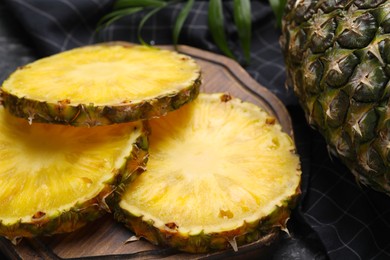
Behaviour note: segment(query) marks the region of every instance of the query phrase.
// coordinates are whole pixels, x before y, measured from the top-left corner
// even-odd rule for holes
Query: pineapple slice
[[[78,126],[91,126],[134,121],[160,116],[178,108],[196,97],[201,83],[200,76],[200,68],[194,60],[188,56],[172,51],[143,46],[120,43],[81,47],[45,58],[39,60],[18,69],[3,83],[2,90],[3,103],[6,109],[16,116],[28,119],[30,122],[38,122],[68,124]]]
[[[149,158],[146,172],[127,187],[115,210],[117,219],[122,222],[140,237],[144,237],[155,244],[169,245],[188,252],[205,252],[233,247],[260,239],[265,235],[284,228],[292,207],[300,191],[299,187],[301,174],[299,158],[295,153],[294,141],[281,130],[275,119],[255,105],[237,100],[226,94],[200,94],[195,101],[159,119],[150,120],[152,132],[150,137]]]
[[[47,124],[37,124],[29,125],[27,121],[11,115],[0,106],[0,174],[0,235],[7,237],[12,240],[21,237],[27,237],[72,231],[97,218],[108,210],[105,200],[111,196],[118,185],[128,182],[138,176],[144,169],[147,158],[148,139],[147,141],[148,127],[142,122],[138,122],[90,128]]]

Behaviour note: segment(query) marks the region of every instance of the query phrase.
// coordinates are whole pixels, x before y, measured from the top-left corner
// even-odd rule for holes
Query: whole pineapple
[[[359,181],[372,187],[377,190],[390,194],[390,109],[389,105],[390,91],[390,1],[382,0],[372,0],[368,1],[356,0],[324,0],[320,1],[294,0],[289,0],[283,20],[281,43],[285,58],[287,73],[287,83],[292,86],[305,112],[309,124],[320,131],[329,145],[331,151],[339,157],[348,166]]]

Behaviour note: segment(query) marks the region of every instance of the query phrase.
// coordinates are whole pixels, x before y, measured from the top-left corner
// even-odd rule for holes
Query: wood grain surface
[[[29,239],[24,239],[16,245],[4,238],[0,237],[0,251],[11,259],[132,259],[234,259],[247,259],[251,258],[262,259],[267,259],[280,235],[277,233],[265,238],[268,242],[276,242],[266,246],[260,241],[240,247],[237,253],[232,250],[200,255],[182,253],[170,248],[157,247],[142,239],[129,242],[134,235],[121,224],[115,222],[109,214],[75,232],[48,237]],[[276,117],[285,132],[293,136],[291,120],[285,106],[272,93],[252,79],[244,69],[234,61],[223,56],[186,46],[179,46],[178,51],[191,56],[196,59],[202,68],[203,82],[200,92],[226,92],[234,96],[253,103],[263,108]],[[173,48],[169,46],[160,46],[164,48]]]

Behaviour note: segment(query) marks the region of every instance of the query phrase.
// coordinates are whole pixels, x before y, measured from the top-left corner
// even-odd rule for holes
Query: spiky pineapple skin
[[[289,0],[287,5],[282,28],[281,46],[284,54],[287,73],[287,84],[293,88],[305,113],[308,123],[322,134],[328,143],[330,151],[341,159],[356,177],[358,181],[368,185],[377,190],[390,194],[389,180],[390,176],[390,110],[389,105],[390,91],[390,2],[385,0],[367,1],[347,1],[343,0],[333,1],[309,1]]]
[[[60,210],[53,215],[47,215],[43,212],[38,212],[32,217],[32,221],[20,221],[10,224],[5,224],[0,221],[0,235],[3,236],[16,243],[18,242],[20,238],[41,236],[72,232],[112,211],[108,205],[112,199],[123,191],[123,187],[132,181],[145,171],[148,158],[148,146],[149,148],[148,137],[150,130],[147,121],[141,123],[143,124],[142,134],[137,138],[133,144],[133,149],[122,166],[113,172],[113,176],[110,180],[106,182],[104,187],[97,196],[81,203],[77,203],[72,207],[63,211]]]
[[[197,72],[197,78],[188,83],[188,85],[174,92],[140,100],[127,100],[127,97],[123,97],[124,101],[119,103],[101,105],[92,103],[74,103],[70,100],[66,99],[50,102],[46,100],[37,100],[22,96],[15,95],[4,89],[4,87],[0,88],[0,96],[2,101],[2,105],[14,116],[26,119],[31,123],[35,122],[40,123],[51,123],[78,126],[83,126],[90,127],[143,120],[162,116],[169,112],[177,109],[190,102],[198,96],[202,80],[200,68]],[[110,42],[102,44],[94,45],[108,48],[118,46],[126,48],[140,47],[139,46],[123,42]],[[184,55],[178,56],[183,62],[192,61],[191,57]],[[29,70],[29,65],[18,67],[17,71]],[[87,48],[91,46],[84,46]]]
[[[198,234],[191,235],[180,232],[170,223],[166,223],[165,227],[156,227],[152,220],[145,219],[143,216],[137,216],[122,208],[116,203],[113,210],[115,219],[122,223],[139,237],[144,238],[155,245],[162,246],[168,246],[184,252],[195,253],[205,253],[218,251],[232,248],[232,240],[238,246],[245,245],[259,240],[264,246],[272,241],[278,234],[282,230],[287,230],[286,226],[291,214],[291,210],[295,208],[300,194],[300,189],[298,188],[296,194],[285,200],[280,206],[276,206],[273,212],[267,216],[254,222],[249,223],[245,222],[240,226],[233,230],[211,233],[206,233],[202,232]]]

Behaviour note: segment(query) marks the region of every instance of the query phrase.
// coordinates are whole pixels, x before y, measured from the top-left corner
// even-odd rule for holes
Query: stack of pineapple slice
[[[292,139],[282,131],[275,119],[260,108],[225,94],[199,94],[201,70],[192,58],[175,52],[150,47],[109,44],[78,48],[36,61],[15,71],[3,84],[1,89],[0,128],[0,235],[12,239],[72,231],[110,211],[137,235],[157,244],[167,245],[189,252],[205,252],[224,249],[255,241],[284,227],[299,194],[300,172],[299,160]]]

